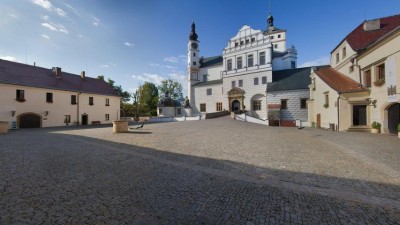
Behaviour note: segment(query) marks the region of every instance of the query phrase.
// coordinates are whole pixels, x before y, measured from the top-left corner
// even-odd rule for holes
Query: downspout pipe
[[[80,100],[79,97],[81,93],[80,91],[77,95],[77,125],[79,125],[80,124],[79,117],[80,104]]]
[[[340,128],[340,124],[339,126],[340,122],[340,104],[339,100],[340,102],[340,97],[341,93],[339,92],[338,91],[337,106],[337,116],[338,122],[337,126],[337,130],[338,132]]]

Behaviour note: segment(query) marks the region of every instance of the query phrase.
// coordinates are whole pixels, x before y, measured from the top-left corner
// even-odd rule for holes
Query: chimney
[[[380,19],[374,19],[376,20],[365,21],[363,25],[364,31],[371,31],[380,29]]]
[[[52,69],[53,73],[57,78],[61,78],[62,77],[61,68],[59,67],[53,67]]]
[[[85,79],[85,71],[81,71],[81,79]]]

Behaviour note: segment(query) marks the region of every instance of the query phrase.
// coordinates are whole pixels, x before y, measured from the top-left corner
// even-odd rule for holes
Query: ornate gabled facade
[[[192,109],[192,116],[197,115],[226,110],[233,111],[242,110],[246,110],[250,116],[263,119],[267,119],[267,101],[266,92],[268,83],[272,82],[272,71],[277,70],[296,68],[297,60],[297,52],[293,45],[290,49],[286,47],[286,31],[278,28],[274,26],[272,14],[267,18],[267,26],[266,30],[256,30],[246,25],[241,28],[236,35],[229,40],[221,55],[217,56],[204,58],[199,56],[199,43],[194,22],[189,37],[188,46],[188,95]]]

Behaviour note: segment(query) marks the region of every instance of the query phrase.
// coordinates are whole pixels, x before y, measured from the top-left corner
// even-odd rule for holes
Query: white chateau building
[[[297,62],[297,53],[294,46],[287,48],[286,43],[286,30],[279,29],[273,25],[273,18],[271,14],[267,19],[267,28],[265,31],[261,30],[255,30],[245,24],[236,35],[229,40],[221,55],[212,57],[199,57],[200,48],[194,22],[188,40],[188,98],[190,102],[192,116],[227,110],[231,111],[246,110],[250,116],[263,119],[267,119],[267,84],[272,82],[272,71],[279,70],[292,69],[296,68]]]

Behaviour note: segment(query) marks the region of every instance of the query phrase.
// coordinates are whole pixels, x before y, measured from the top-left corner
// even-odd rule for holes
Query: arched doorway
[[[229,103],[230,111],[235,112],[233,111],[243,110],[245,109],[244,102],[244,96],[245,92],[239,88],[235,87],[236,88],[232,88],[229,92],[228,90],[228,99]]]
[[[41,116],[33,113],[26,113],[18,116],[18,122],[19,128],[40,128],[41,126]]]
[[[400,122],[400,104],[398,103],[396,103],[387,108],[388,114],[388,128],[389,132],[393,134],[397,134],[397,127]]]
[[[233,102],[232,100],[232,106],[231,107],[232,111],[236,111],[240,110],[240,102],[238,100],[234,100]]]

